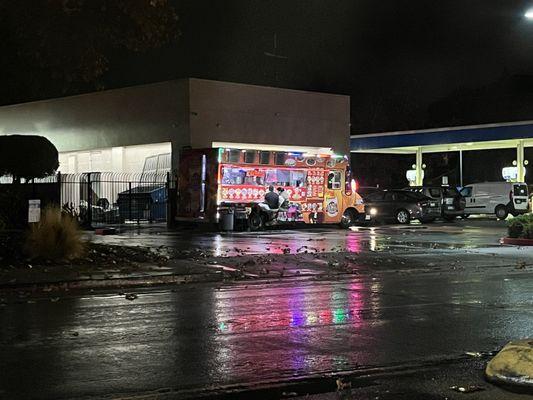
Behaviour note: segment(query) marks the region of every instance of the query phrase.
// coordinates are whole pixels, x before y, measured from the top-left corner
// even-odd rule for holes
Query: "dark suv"
[[[462,216],[466,205],[466,201],[465,199],[456,188],[447,186],[440,187],[438,186],[413,186],[405,189],[413,192],[420,193],[426,196],[439,201],[441,208],[441,217],[448,221],[453,221],[458,216]]]
[[[382,191],[377,191],[369,195],[365,199],[365,213],[370,216],[371,220],[393,220],[398,223],[407,224],[413,219],[417,219],[421,222],[428,222],[433,220],[441,215],[441,210],[440,203],[422,194],[404,190],[386,190]]]

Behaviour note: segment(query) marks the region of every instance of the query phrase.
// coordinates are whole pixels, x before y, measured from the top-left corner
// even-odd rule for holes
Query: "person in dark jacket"
[[[265,196],[265,202],[269,207],[271,210],[280,208],[279,207],[279,195],[274,191],[274,187],[273,186],[269,186],[267,194]]]

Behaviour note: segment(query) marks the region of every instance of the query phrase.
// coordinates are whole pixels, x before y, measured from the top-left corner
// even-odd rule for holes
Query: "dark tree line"
[[[177,15],[167,0],[0,0],[0,34],[2,38],[2,56],[0,60],[0,73],[3,90],[2,102],[6,104],[78,93],[102,88],[101,79],[109,67],[109,58],[118,51],[142,52],[165,45],[178,37]]]

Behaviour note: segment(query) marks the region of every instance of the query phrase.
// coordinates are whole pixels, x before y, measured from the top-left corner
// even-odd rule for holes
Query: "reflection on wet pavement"
[[[492,350],[511,338],[525,336],[533,330],[532,301],[525,288],[532,285],[531,273],[495,270],[472,272],[458,280],[454,274],[385,275],[335,281],[302,281],[265,284],[241,284],[217,288],[208,286],[182,287],[177,291],[161,290],[140,292],[136,301],[125,300],[123,296],[95,296],[67,298],[54,303],[46,299],[28,303],[10,304],[1,311],[0,354],[4,368],[0,378],[0,386],[10,398],[65,398],[153,390],[164,388],[180,389],[286,379],[293,377],[424,360],[458,356],[467,351]],[[28,375],[33,377],[31,386],[22,384]]]
[[[378,251],[391,248],[407,250],[417,247],[422,248],[430,248],[438,243],[439,248],[446,248],[450,249],[483,247],[488,245],[497,246],[499,238],[503,236],[506,230],[504,221],[478,221],[472,222],[459,221],[449,224],[440,224],[403,226],[399,225],[356,228],[349,230],[343,230],[332,227],[320,229],[266,231],[255,233],[238,232],[232,233],[204,233],[158,230],[129,231],[116,236],[92,236],[93,241],[133,246],[146,246],[156,248],[162,246],[167,246],[179,251],[198,249],[215,256],[232,256],[242,254],[269,254],[297,253],[308,247],[321,252],[329,252],[344,249],[351,252],[358,252],[364,250]]]
[[[0,308],[0,359],[3,363],[0,378],[0,397],[47,399],[119,396],[162,390],[189,390],[283,380],[369,368],[463,357],[466,351],[491,351],[513,338],[525,337],[533,332],[533,276],[530,269],[517,269],[512,266],[499,267],[500,260],[516,262],[517,249],[497,248],[500,258],[492,256],[482,244],[493,243],[502,232],[502,227],[465,226],[457,225],[421,229],[380,228],[357,231],[320,230],[273,232],[258,234],[202,234],[166,233],[158,235],[134,234],[94,239],[133,245],[159,246],[167,244],[179,249],[190,250],[196,247],[221,255],[237,255],[249,253],[297,253],[348,250],[357,263],[356,253],[366,253],[380,260],[380,265],[360,265],[354,275],[332,276],[285,280],[254,280],[218,285],[188,285],[138,290],[135,301],[126,300],[123,294],[72,296],[51,302],[49,298],[21,299]],[[400,259],[387,256],[387,251],[409,255],[411,261],[419,259],[424,268],[393,265]],[[468,256],[450,248],[467,241]],[[438,242],[439,251],[427,252]],[[315,262],[326,262],[307,254]]]

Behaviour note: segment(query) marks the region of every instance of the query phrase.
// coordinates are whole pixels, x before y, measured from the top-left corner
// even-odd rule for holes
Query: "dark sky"
[[[180,22],[181,37],[177,43],[144,55],[118,53],[111,61],[111,69],[104,77],[105,86],[109,88],[190,76],[194,77],[349,94],[352,102],[352,131],[357,132],[420,128],[428,125],[427,109],[431,103],[462,87],[479,87],[495,81],[505,74],[533,74],[533,22],[527,22],[523,16],[533,0],[322,0],[173,0]],[[274,35],[277,35],[277,53],[287,58],[270,58],[263,53],[274,51]]]

